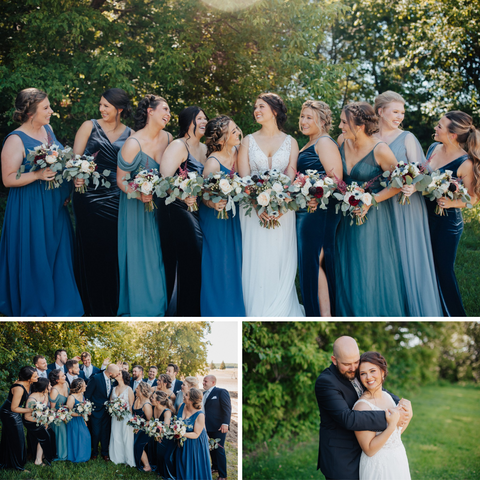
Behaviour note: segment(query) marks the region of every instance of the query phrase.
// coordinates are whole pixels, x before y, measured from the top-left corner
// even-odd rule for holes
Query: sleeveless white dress
[[[136,466],[134,455],[134,435],[133,428],[127,426],[127,422],[132,416],[131,414],[122,420],[112,417],[111,424],[111,432],[109,448],[109,456],[111,461],[116,464],[126,464],[132,467]],[[130,407],[128,399],[128,387],[118,396],[116,393],[116,387],[113,387],[112,400],[116,398],[120,398],[126,402],[129,407]]]
[[[397,428],[388,439],[385,444],[376,454],[371,457],[367,456],[363,451],[361,454],[359,468],[359,480],[411,480],[408,461],[405,449],[401,439],[401,426]],[[362,402],[367,403],[372,410],[383,410],[365,399],[360,399],[355,404]],[[392,407],[396,406],[390,395],[384,393],[391,401]],[[383,432],[375,432],[378,435]]]
[[[299,303],[295,285],[295,280],[297,269],[297,254],[296,221],[295,212],[290,211],[282,216],[279,220],[281,226],[274,229],[268,229],[260,226],[259,219],[254,210],[248,217],[243,209],[240,215],[240,220],[242,232],[242,283],[246,316],[263,317],[300,317],[305,315],[303,308]],[[252,135],[248,135],[249,143],[249,163],[251,175],[261,174],[270,169],[268,159],[260,148]],[[287,136],[282,144],[272,157],[272,167],[284,173],[288,165],[291,149],[291,137]]]

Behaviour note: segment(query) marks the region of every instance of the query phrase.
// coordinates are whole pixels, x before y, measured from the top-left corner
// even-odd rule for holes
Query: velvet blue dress
[[[406,301],[404,278],[399,252],[399,246],[392,221],[393,209],[390,199],[379,203],[378,208],[373,206],[368,210],[367,219],[363,225],[356,225],[354,220],[351,226],[351,217],[342,215],[336,235],[336,316],[406,316],[408,312]],[[382,188],[379,181],[383,171],[376,161],[374,155],[375,147],[348,172],[345,157],[344,143],[340,148],[343,166],[343,179],[348,185],[355,181],[360,185],[377,177],[371,188],[374,193],[378,193]]]
[[[209,438],[204,428],[198,438],[194,439],[187,438],[184,443],[183,447],[178,447],[176,453],[176,468],[177,480],[212,480],[212,476],[210,460],[209,445]],[[187,432],[194,432],[195,421],[200,414],[204,415],[204,412],[200,410],[184,421],[187,425]],[[184,404],[181,405],[176,418],[181,418],[183,414]]]
[[[394,226],[400,249],[399,251],[403,270],[409,316],[420,317],[438,317],[443,315],[437,284],[429,231],[427,211],[421,192],[415,192],[409,197],[410,204],[401,205],[397,200],[398,195],[392,198],[393,216]],[[424,163],[425,158],[419,142],[412,133],[404,131],[393,140],[389,145],[398,162],[402,161],[406,163],[415,162]],[[406,147],[406,140],[416,146],[415,151]],[[415,158],[408,158],[409,151]]]
[[[150,438],[145,432],[141,431],[134,434],[134,456],[137,469],[144,472],[144,468],[141,459],[143,452],[147,448]],[[136,409],[132,407],[132,411],[133,415],[142,418],[146,420],[147,418],[143,410],[144,404],[150,404],[149,402],[145,402],[140,409]]]
[[[318,294],[319,259],[322,247],[324,251],[324,270],[327,278],[329,293],[331,314],[335,316],[335,236],[337,227],[341,217],[335,213],[335,199],[331,197],[326,210],[318,208],[312,213],[308,213],[307,209],[302,209],[296,212],[296,225],[298,256],[299,276],[303,303],[306,315],[310,317],[320,317]],[[307,170],[316,170],[322,174],[326,173],[315,150],[315,146],[319,139],[315,143],[306,149],[299,153],[297,164],[298,172],[305,174]],[[328,136],[323,136],[331,139],[336,145],[336,142]]]
[[[52,423],[50,426],[53,430],[55,434],[57,457],[53,460],[58,460],[62,461],[67,460],[68,454],[68,445],[67,428],[67,424],[63,423],[56,425]],[[55,410],[65,405],[68,397],[62,396],[57,390],[58,394],[55,400]],[[49,401],[54,402],[49,397]]]
[[[74,416],[66,425],[67,429],[67,445],[68,451],[67,460],[76,463],[86,462],[90,460],[91,452],[91,435],[83,417],[79,416]],[[74,404],[75,405],[81,403],[76,398]]]
[[[22,316],[81,317],[84,312],[79,293],[75,282],[73,266],[73,230],[68,210],[64,203],[71,193],[72,183],[64,181],[59,188],[46,190],[46,182],[39,180],[24,186],[10,188],[6,208],[0,245],[0,313],[9,316]],[[7,135],[18,135],[24,144],[25,152],[23,163],[27,174],[31,166],[26,160],[27,153],[43,143],[17,130]],[[49,125],[44,126],[55,143],[61,147]]]
[[[450,317],[462,317],[466,316],[461,296],[454,269],[457,250],[464,227],[463,217],[460,208],[450,208],[445,210],[446,215],[442,216],[435,214],[435,210],[437,203],[426,198],[426,202],[432,247],[437,279],[440,292],[440,297],[444,315]],[[468,155],[463,155],[444,166],[438,169],[443,173],[447,170],[453,171],[452,175],[456,177],[458,173],[458,168],[468,159]],[[429,147],[427,154],[427,160],[429,160],[438,143],[438,141]]]
[[[200,201],[199,214],[200,225],[203,235],[203,245],[201,270],[202,282],[200,302],[202,316],[215,317],[245,317],[245,308],[243,300],[242,277],[242,236],[239,215],[240,209],[237,204],[235,217],[231,209],[228,213],[229,219],[217,219],[218,212]],[[228,174],[230,171],[218,161],[221,172]]]
[[[145,317],[164,316],[167,308],[167,299],[164,268],[157,221],[156,212],[146,212],[143,202],[133,198],[128,199],[126,193],[121,191],[118,221],[118,257],[120,281],[118,316]],[[140,149],[132,163],[127,163],[123,158],[120,150],[118,154],[118,166],[126,172],[131,172],[131,181],[140,170],[158,168],[158,164]]]

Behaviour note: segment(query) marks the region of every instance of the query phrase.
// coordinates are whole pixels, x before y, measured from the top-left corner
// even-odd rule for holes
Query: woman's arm
[[[50,407],[56,409],[56,403],[55,401],[58,396],[58,392],[57,388],[53,387],[51,390],[49,397],[50,397]]]
[[[129,388],[128,386],[128,400],[130,412],[131,413],[133,414],[132,409],[135,399],[133,391],[130,386]]]
[[[75,403],[75,397],[74,399],[73,395],[69,395],[67,399],[66,405],[67,407],[71,412],[72,417],[77,417],[82,415],[80,415],[71,411],[74,407]]]
[[[214,157],[209,157],[206,162],[203,173],[203,178],[207,178],[210,173],[215,173],[219,171],[219,163]],[[216,203],[211,200],[206,200],[202,198],[203,203],[208,207],[215,210],[220,211],[224,209],[228,201],[224,199]]]
[[[329,138],[324,137],[319,139],[315,147],[315,149],[320,161],[324,168],[327,175],[333,179],[337,178],[341,180],[343,177],[343,168],[341,156],[337,145]]]
[[[186,160],[188,156],[188,152],[187,148],[185,144],[182,139],[177,139],[168,145],[163,153],[162,158],[160,164],[160,173],[165,177],[173,176],[180,166]]]
[[[147,420],[149,420],[152,418],[153,412],[152,406],[149,404],[145,404],[143,408],[144,413],[145,413]]]
[[[77,132],[75,137],[73,149],[74,153],[78,155],[83,155],[89,138],[91,134],[93,128],[93,124],[91,120],[88,120],[83,123]]]
[[[194,430],[193,432],[189,432],[185,434],[185,438],[195,439],[198,438],[205,426],[205,415],[202,413],[196,418],[194,426]]]
[[[291,138],[291,150],[290,154],[289,163],[285,172],[284,173],[293,181],[295,178],[297,170],[297,163],[299,151],[299,149],[297,141],[292,137]]]
[[[164,424],[166,425],[170,425],[171,420],[172,416],[172,412],[171,411],[167,409],[164,414]]]
[[[249,176],[251,172],[250,168],[248,155],[249,149],[249,140],[248,136],[243,139],[238,152],[237,162],[238,168],[238,172],[241,177]]]

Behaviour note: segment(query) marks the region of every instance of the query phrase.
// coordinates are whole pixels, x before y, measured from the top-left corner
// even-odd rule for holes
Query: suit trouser
[[[98,456],[98,443],[101,442],[101,456],[109,456],[109,447],[111,427],[111,418],[106,410],[99,416],[100,411],[92,414],[88,423],[91,435],[92,456]]]
[[[224,446],[227,433],[222,433],[219,431],[207,432],[209,437],[214,439],[219,438],[220,440],[218,448],[213,450],[210,452],[212,460],[212,466],[214,470],[218,469],[219,477],[222,478],[227,478],[227,466],[226,455]]]

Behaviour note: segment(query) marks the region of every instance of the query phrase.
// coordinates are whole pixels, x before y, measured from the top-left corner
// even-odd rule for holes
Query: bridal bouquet
[[[453,200],[460,200],[467,204],[467,208],[472,208],[471,198],[461,180],[452,176],[453,171],[447,170],[443,173],[436,171],[431,174],[431,182],[423,192],[423,195],[433,201],[443,197]],[[437,204],[434,213],[441,216],[448,215],[444,208]]]
[[[366,215],[362,217],[355,215],[354,211],[363,207],[363,205],[371,205],[378,206],[373,193],[370,188],[371,181],[359,186],[355,181],[348,185],[342,181],[338,183],[338,187],[339,192],[335,192],[333,195],[341,202],[336,205],[336,214],[341,210],[344,216],[348,214],[352,217],[351,226],[353,223],[353,218],[356,218],[356,225],[362,225],[367,219]]]
[[[169,439],[173,439],[177,440],[179,446],[182,447],[185,441],[185,435],[187,432],[187,426],[182,419],[178,419],[175,415],[171,421],[170,425],[164,425],[164,434],[165,438]]]
[[[94,407],[92,402],[88,400],[84,400],[84,401],[77,404],[73,407],[72,412],[77,414],[83,417],[85,421],[88,421],[88,417],[92,412]]]
[[[164,434],[164,426],[163,422],[160,421],[152,418],[150,421],[146,422],[146,423],[143,428],[143,430],[149,437],[153,437],[155,441],[159,441],[163,438]]]
[[[140,198],[141,194],[148,195],[152,195],[154,194],[160,198],[164,198],[167,194],[166,192],[169,186],[167,181],[160,176],[157,169],[150,169],[138,172],[133,181],[127,182],[132,191],[127,194],[127,198]],[[152,212],[156,208],[152,199],[150,202],[145,203],[145,211]]]
[[[272,169],[267,171],[263,174],[244,177],[242,181],[245,187],[245,196],[244,201],[246,214],[250,216],[253,209],[256,209],[258,216],[265,212],[271,217],[275,217],[267,221],[260,219],[260,226],[267,228],[275,228],[281,225],[277,218],[281,214],[287,213],[289,209],[288,203],[292,201],[288,189],[291,184],[290,178],[276,169]]]
[[[114,416],[117,420],[121,420],[129,416],[130,411],[126,402],[118,397],[113,400],[107,401],[104,404],[109,414],[113,418]]]
[[[293,200],[289,205],[290,209],[297,210],[300,208],[307,208],[308,213],[311,213],[310,207],[306,205],[314,198],[322,209],[326,209],[330,198],[337,187],[336,183],[327,176],[321,174],[316,170],[306,170],[305,174],[297,172],[296,177],[288,189]]]
[[[55,410],[51,409],[45,404],[38,401],[34,401],[28,404],[28,408],[33,408],[32,416],[35,420],[37,426],[41,425],[46,426],[50,425],[55,419]]]
[[[241,178],[233,171],[227,174],[223,172],[219,171],[220,172],[210,173],[208,177],[204,179],[204,186],[203,199],[210,200],[214,203],[217,203],[221,200],[227,200],[227,203],[224,209],[218,212],[217,218],[222,219],[229,219],[228,211],[232,211],[234,217],[236,214],[236,208],[235,203],[243,199],[245,195]]]
[[[164,203],[167,205],[174,202],[177,198],[184,200],[190,196],[200,196],[202,193],[204,182],[203,177],[195,172],[188,172],[185,166],[185,169],[179,168],[179,174],[168,178],[169,186],[171,193]],[[195,202],[194,204],[188,207],[188,211],[191,212],[198,211],[198,204]]]
[[[127,426],[129,426],[133,428],[134,432],[136,435],[139,431],[143,431],[146,423],[146,420],[143,418],[135,415],[130,419],[127,422]]]
[[[55,418],[53,422],[57,427],[63,423],[68,423],[72,418],[72,416],[70,411],[67,406],[63,406],[59,408],[58,408],[55,413]]]
[[[384,171],[383,176],[386,180],[380,183],[383,187],[396,188],[401,188],[405,185],[416,185],[416,189],[420,191],[424,190],[430,182],[431,179],[425,171],[425,166],[418,162],[406,163],[402,161],[397,163],[393,171]],[[402,191],[399,196],[398,201],[401,205],[410,204],[410,199]]]
[[[100,178],[101,180],[101,184],[106,188],[110,188],[111,184],[106,178],[110,175],[111,171],[105,169],[101,175],[97,170],[97,165],[95,162],[96,154],[90,156],[83,154],[85,155],[75,155],[75,157],[66,161],[65,168],[63,172],[63,177],[68,181],[75,179],[84,179],[85,183],[79,187],[76,187],[75,191],[81,193],[85,193],[91,179],[96,189],[100,184]]]

